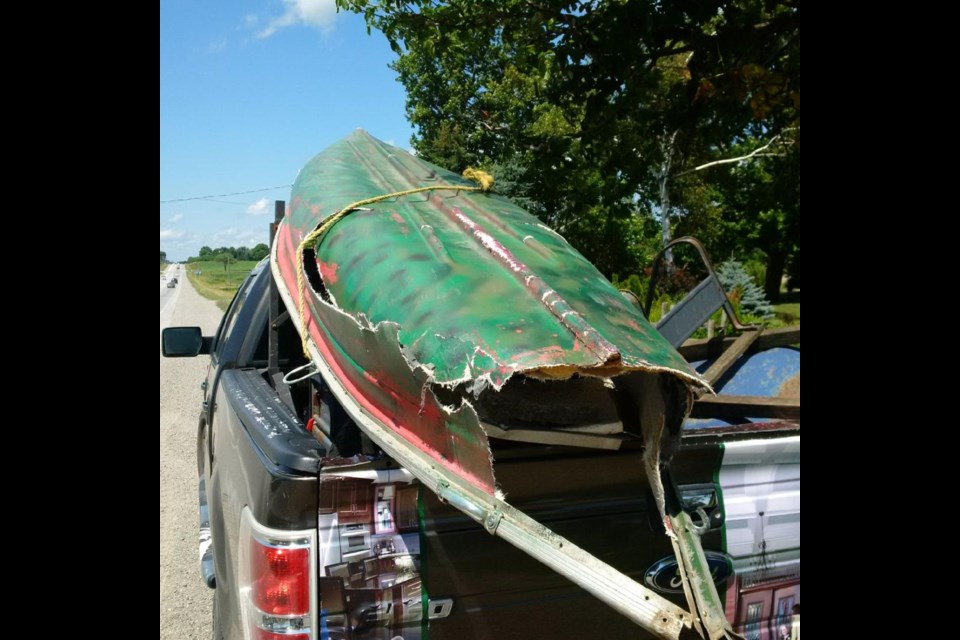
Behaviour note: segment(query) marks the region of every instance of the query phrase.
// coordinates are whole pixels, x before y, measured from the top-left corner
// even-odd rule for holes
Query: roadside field
[[[219,308],[225,311],[237,289],[247,275],[257,263],[256,261],[242,261],[231,263],[225,268],[223,263],[215,261],[202,261],[187,264],[184,269],[192,284],[201,295],[216,302]]]

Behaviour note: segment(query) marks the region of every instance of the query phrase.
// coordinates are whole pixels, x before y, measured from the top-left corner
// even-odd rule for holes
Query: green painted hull
[[[416,361],[433,369],[435,380],[442,384],[486,377],[497,387],[513,372],[531,372],[550,377],[566,377],[575,370],[603,375],[633,368],[668,370],[694,383],[696,379],[685,361],[585,258],[556,233],[505,198],[490,194],[438,191],[434,195],[419,194],[371,205],[368,211],[355,211],[336,224],[321,242],[318,253],[325,285],[335,303],[350,314],[364,314],[371,322],[390,321],[400,325],[400,340]],[[346,204],[364,198],[432,184],[474,184],[461,177],[427,163],[358,131],[311,160],[299,175],[293,190],[290,224],[303,235]],[[509,254],[498,255],[498,247],[484,246],[484,232]]]
[[[360,407],[452,470],[489,492],[495,488],[485,433],[472,406],[474,399],[502,390],[512,378],[559,380],[613,377],[634,372],[660,373],[681,387],[706,387],[689,365],[581,254],[537,219],[500,195],[447,189],[394,198],[353,211],[334,224],[304,261],[308,281],[304,318],[311,342]],[[328,217],[355,201],[418,187],[437,185],[474,186],[471,182],[358,131],[320,153],[303,168],[293,188],[289,212],[279,230],[273,269],[290,300],[298,300],[296,249],[301,240]],[[462,394],[455,411],[443,390]]]

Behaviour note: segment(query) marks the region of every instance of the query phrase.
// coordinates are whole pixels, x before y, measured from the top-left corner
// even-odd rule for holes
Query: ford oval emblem
[[[653,564],[644,574],[644,581],[647,586],[658,592],[666,594],[677,594],[683,591],[682,582],[678,570],[678,561],[674,556],[670,555]],[[729,578],[733,573],[732,557],[724,553],[715,551],[705,551],[705,555],[714,583],[719,585]]]

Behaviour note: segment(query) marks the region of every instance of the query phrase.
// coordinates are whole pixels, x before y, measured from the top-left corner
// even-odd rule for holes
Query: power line
[[[248,206],[252,203],[248,202],[241,202],[221,200],[216,199],[212,198],[209,198],[205,201],[224,204],[243,206]]]
[[[214,198],[226,197],[256,193],[269,191],[288,188],[293,185],[288,184],[274,187],[222,194],[209,195],[205,196],[188,197],[175,199],[164,200],[160,200],[160,204],[172,203],[199,200],[208,200]]]

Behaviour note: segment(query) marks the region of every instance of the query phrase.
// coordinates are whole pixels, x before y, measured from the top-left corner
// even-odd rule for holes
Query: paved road
[[[178,270],[176,265],[170,265],[160,278],[160,327],[162,330],[164,326],[164,317],[163,312],[166,310],[172,311],[173,301],[181,289],[178,287],[171,288],[166,285],[172,277],[177,276],[178,281],[183,275],[182,270]],[[166,321],[170,320],[169,314],[167,314]]]
[[[160,357],[160,640],[210,639],[211,593],[201,582],[198,566],[197,515],[196,428],[201,396],[199,386],[206,368],[207,358],[183,359],[165,359]],[[173,325],[190,325],[203,327],[205,335],[212,335],[222,314],[214,303],[198,295],[180,268],[178,287],[168,289],[164,280],[160,281],[160,329]],[[176,264],[167,272],[167,278],[175,274]]]

